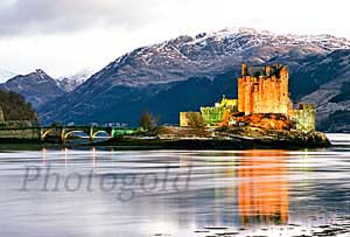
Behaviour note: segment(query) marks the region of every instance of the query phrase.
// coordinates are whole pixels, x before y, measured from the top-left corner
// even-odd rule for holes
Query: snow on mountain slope
[[[73,75],[65,76],[58,79],[57,79],[59,87],[65,91],[67,92],[71,92],[75,90],[78,86],[84,83],[87,79],[91,77],[94,72],[94,71],[89,69],[85,69]]]
[[[0,69],[0,83],[3,83],[12,78],[16,76],[16,74],[15,73]]]
[[[346,49],[350,48],[350,41],[344,38],[339,38],[327,35],[312,36],[280,35],[274,34],[267,31],[258,31],[246,28],[234,29],[229,28],[216,32],[199,34],[195,36],[181,36],[174,39],[146,47],[142,47],[120,57],[92,77],[91,83],[96,84],[92,81],[104,81],[111,85],[118,85],[139,86],[157,83],[167,83],[175,81],[180,81],[192,76],[213,75],[225,69],[241,63],[243,61],[250,63],[257,64],[265,62],[272,58],[288,52],[291,50],[302,49],[303,54],[326,54],[336,49]]]

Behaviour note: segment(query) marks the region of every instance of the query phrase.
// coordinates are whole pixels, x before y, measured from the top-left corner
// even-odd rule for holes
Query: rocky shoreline
[[[172,127],[162,127],[158,128],[153,131],[135,135],[125,136],[123,138],[113,139],[95,144],[98,146],[108,146],[113,148],[126,150],[137,149],[196,149],[200,150],[217,149],[221,149],[225,150],[232,149],[292,149],[315,148],[326,148],[332,146],[327,137],[321,132],[306,132],[283,130],[269,130],[251,127],[235,128],[190,128]]]

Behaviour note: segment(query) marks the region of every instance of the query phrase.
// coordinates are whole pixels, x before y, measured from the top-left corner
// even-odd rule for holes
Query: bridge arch
[[[89,137],[89,133],[85,132],[87,131],[77,130],[73,130],[71,131],[70,131],[66,133],[62,134],[63,141],[64,140],[68,139],[69,136],[75,133],[83,133],[88,135]]]
[[[98,134],[107,134],[108,136],[108,138],[112,138],[112,135],[108,132],[104,130],[101,130],[97,131],[93,133],[91,138],[94,139],[95,139]]]
[[[51,133],[55,131],[55,128],[49,128],[48,130],[44,131],[41,132],[41,140],[44,141],[47,136]]]

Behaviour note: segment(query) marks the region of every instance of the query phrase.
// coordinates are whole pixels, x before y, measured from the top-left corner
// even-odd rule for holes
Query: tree
[[[7,121],[29,121],[33,123],[31,124],[39,124],[40,120],[38,115],[35,110],[31,104],[25,101],[24,97],[19,94],[16,93],[16,92],[4,90],[0,90],[0,106],[3,112],[4,119]]]
[[[141,115],[139,122],[139,126],[146,130],[151,130],[155,128],[156,124],[156,120],[152,114],[147,110]]]
[[[188,114],[187,112],[188,125],[191,127],[197,127],[195,128],[203,127],[205,126],[205,122],[203,116],[202,117],[201,113],[195,112],[189,112]]]

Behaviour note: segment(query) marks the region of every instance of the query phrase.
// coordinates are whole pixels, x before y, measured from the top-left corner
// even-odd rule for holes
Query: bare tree
[[[139,122],[139,126],[146,130],[151,130],[155,128],[156,124],[156,120],[152,114],[147,110],[145,111],[144,111],[140,118]]]

